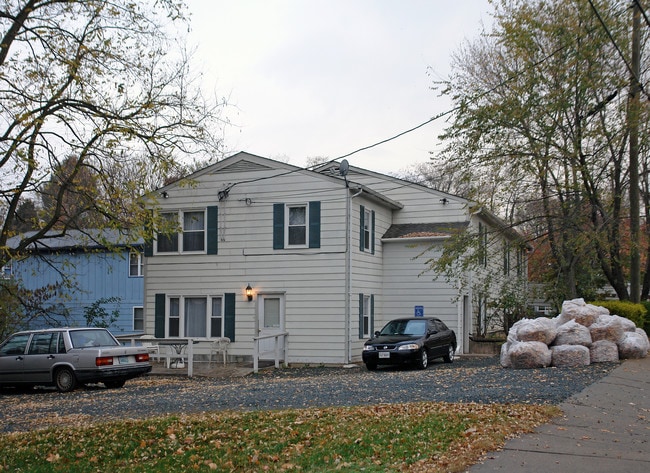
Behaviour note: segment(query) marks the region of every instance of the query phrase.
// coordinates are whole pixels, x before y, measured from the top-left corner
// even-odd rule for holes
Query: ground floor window
[[[363,294],[359,294],[359,338],[369,338],[374,330],[374,295]]]
[[[144,331],[144,314],[143,307],[133,307],[133,329],[136,331]]]
[[[167,329],[167,336],[172,337],[220,337],[223,332],[223,297],[219,296],[173,296],[168,298]]]

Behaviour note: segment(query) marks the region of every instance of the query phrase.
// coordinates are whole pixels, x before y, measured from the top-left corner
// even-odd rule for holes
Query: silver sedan
[[[120,388],[128,380],[150,372],[152,368],[149,362],[149,355],[146,349],[142,347],[122,346],[107,329],[99,328],[59,328],[53,329],[18,332],[12,335],[0,345],[0,386],[20,386],[53,385],[61,392],[71,391],[81,384],[102,382],[108,388]]]

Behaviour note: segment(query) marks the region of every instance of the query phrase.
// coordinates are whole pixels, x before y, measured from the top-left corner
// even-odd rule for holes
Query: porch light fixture
[[[250,284],[248,284],[245,290],[246,296],[248,301],[252,301],[253,299],[253,290]]]

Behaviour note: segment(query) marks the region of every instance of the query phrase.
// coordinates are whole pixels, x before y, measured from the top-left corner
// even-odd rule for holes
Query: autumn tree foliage
[[[451,79],[441,84],[456,106],[454,116],[443,137],[447,144],[445,151],[434,158],[435,162],[464,187],[466,196],[505,218],[529,237],[532,248],[544,254],[530,260],[544,266],[536,269],[554,300],[588,296],[608,283],[620,299],[629,299],[629,232],[629,155],[628,96],[630,89],[630,72],[627,63],[631,57],[631,10],[628,2],[609,0],[494,0],[494,24],[479,39],[464,44],[454,56]],[[648,96],[643,102],[640,153],[642,212],[650,216],[648,186]],[[640,79],[645,85],[648,71],[644,70]],[[650,283],[650,272],[646,266],[645,281]],[[643,28],[644,43],[650,28]],[[648,283],[644,288],[644,296],[648,297]]]
[[[104,228],[130,230],[129,238],[139,238],[148,215],[139,203],[140,196],[161,184],[167,176],[179,174],[180,158],[214,156],[219,149],[220,112],[224,102],[202,94],[197,75],[190,68],[190,56],[184,49],[183,35],[189,27],[184,2],[172,0],[5,0],[0,7],[0,266],[22,255],[30,245],[48,238],[64,235],[69,229]]]

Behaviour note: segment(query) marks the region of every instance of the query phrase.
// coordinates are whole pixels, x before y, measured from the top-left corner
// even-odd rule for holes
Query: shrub
[[[640,303],[638,304],[627,301],[609,300],[604,301],[596,301],[591,303],[594,305],[604,307],[610,311],[610,314],[616,315],[627,318],[635,323],[638,328],[645,328],[646,320],[646,315],[650,307]]]
[[[646,333],[650,333],[650,316],[647,314],[650,314],[650,301],[642,301],[641,303],[645,308],[646,309],[645,324],[643,327],[646,332]]]

